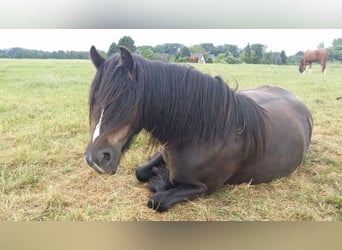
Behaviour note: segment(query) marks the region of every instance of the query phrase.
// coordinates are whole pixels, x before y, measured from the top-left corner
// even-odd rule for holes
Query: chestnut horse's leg
[[[312,64],[310,61],[309,66],[309,74],[311,74],[311,70]]]
[[[147,206],[155,210],[160,212],[168,210],[171,207],[176,203],[189,200],[192,200],[204,195],[207,190],[207,186],[204,184],[179,184],[173,188],[166,190],[168,191],[159,192],[155,193],[148,202]]]
[[[154,175],[153,171],[153,167],[157,167],[163,163],[164,163],[164,161],[161,153],[159,152],[155,154],[148,163],[141,166],[137,167],[136,172],[136,176],[139,181],[145,182],[149,180]]]
[[[326,75],[326,62],[323,62],[322,65],[322,74]]]

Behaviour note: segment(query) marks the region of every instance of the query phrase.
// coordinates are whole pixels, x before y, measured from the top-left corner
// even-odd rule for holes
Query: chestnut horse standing
[[[189,56],[188,58],[188,62],[193,63],[198,63],[199,58],[196,56]]]
[[[301,73],[305,72],[307,62],[309,65],[309,72],[311,75],[311,67],[313,62],[319,62],[322,66],[322,74],[326,74],[326,66],[328,55],[329,54],[327,50],[323,48],[315,50],[307,50],[304,54],[301,60],[299,67],[299,72]]]

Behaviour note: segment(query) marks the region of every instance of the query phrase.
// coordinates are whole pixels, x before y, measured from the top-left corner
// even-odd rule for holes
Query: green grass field
[[[319,65],[313,65],[313,74],[299,74],[296,66],[249,65],[192,65],[204,72],[223,77],[233,89],[238,81],[239,89],[263,85],[277,85],[288,89],[295,93],[311,109],[314,119],[314,128],[311,146],[303,164],[290,176],[267,184],[254,185],[225,186],[212,195],[203,197],[191,202],[178,204],[167,212],[158,214],[145,206],[150,194],[135,178],[135,167],[144,162],[151,152],[147,144],[148,138],[143,132],[122,159],[118,172],[114,176],[98,175],[84,163],[83,154],[89,137],[88,128],[88,93],[95,70],[90,61],[36,60],[14,60],[2,59],[0,66],[0,220],[20,221],[43,220],[76,220],[99,221],[124,220],[221,220],[330,221],[342,220],[342,100],[335,99],[342,96],[342,64],[329,64],[327,75],[321,75]]]

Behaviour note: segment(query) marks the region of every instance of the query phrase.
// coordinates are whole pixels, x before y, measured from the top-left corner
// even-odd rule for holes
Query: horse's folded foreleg
[[[175,204],[179,202],[195,199],[205,194],[207,190],[207,186],[204,184],[179,184],[173,188],[166,190],[168,191],[159,192],[155,193],[148,202],[147,206],[155,210],[160,212],[165,211],[172,207]]]
[[[149,190],[155,193],[157,192],[161,192],[169,189],[173,187],[169,179],[169,171],[166,167],[165,163],[163,163],[153,168],[152,169],[153,175],[149,180],[146,186]]]
[[[136,176],[139,181],[145,182],[149,180],[154,175],[153,168],[153,167],[157,167],[163,163],[164,163],[164,161],[160,152],[158,152],[153,156],[149,162],[145,164],[138,167],[137,166],[136,172]]]

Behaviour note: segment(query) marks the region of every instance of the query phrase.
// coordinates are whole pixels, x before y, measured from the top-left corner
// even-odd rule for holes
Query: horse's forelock
[[[89,96],[89,118],[90,128],[92,129],[97,121],[98,115],[104,107],[106,110],[102,120],[106,121],[110,118],[109,114],[113,112],[113,104],[119,96],[130,87],[119,83],[116,78],[122,76],[116,73],[122,69],[122,65],[120,65],[120,58],[118,54],[114,54],[114,55],[107,59],[101,68],[98,69],[93,80],[90,91]],[[120,103],[124,106],[126,99],[121,97],[123,101]],[[131,81],[131,79],[123,78],[118,80],[124,81],[126,80]],[[132,101],[131,99],[126,101]]]

